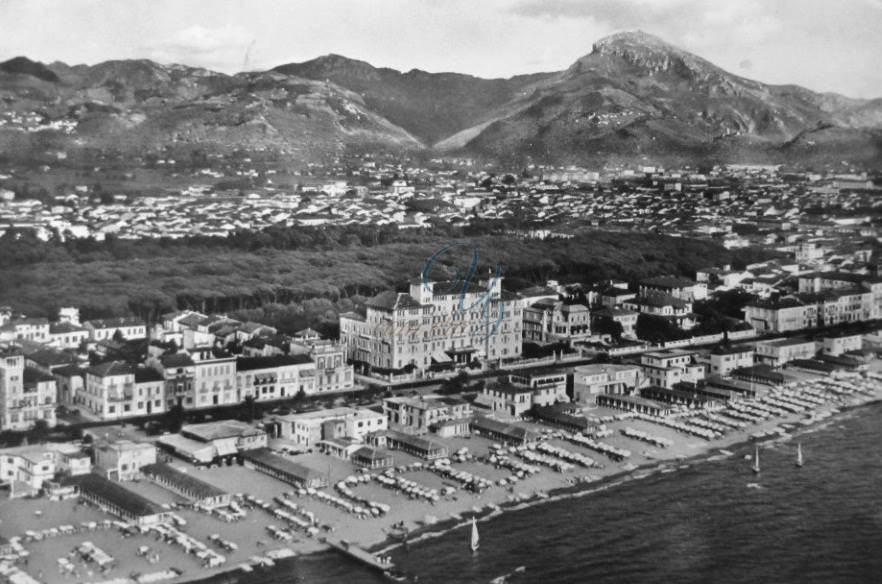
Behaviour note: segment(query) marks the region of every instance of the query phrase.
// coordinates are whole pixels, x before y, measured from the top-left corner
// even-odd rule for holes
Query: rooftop
[[[246,423],[235,420],[221,420],[223,421],[210,422],[199,424],[192,424],[184,425],[181,429],[182,434],[189,435],[205,442],[227,438],[243,436],[251,436],[263,433],[264,432]]]
[[[107,377],[131,375],[133,372],[133,368],[129,365],[125,363],[117,361],[113,361],[95,365],[90,367],[85,371],[90,374],[102,378]]]
[[[159,514],[164,511],[159,505],[138,494],[127,489],[121,484],[107,479],[97,474],[85,474],[68,478],[64,484],[77,486],[81,491],[90,492],[117,507],[139,517]]]
[[[237,360],[237,371],[245,371],[267,369],[310,363],[311,359],[308,355],[302,354],[294,354],[290,355],[282,355],[249,357],[242,357]]]
[[[226,492],[202,480],[164,463],[156,463],[142,467],[142,472],[147,475],[159,476],[200,499],[212,497],[224,496]]]

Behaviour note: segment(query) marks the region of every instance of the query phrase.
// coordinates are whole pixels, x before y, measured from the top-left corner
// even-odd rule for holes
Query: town
[[[503,276],[476,274],[475,280],[431,280],[413,273],[406,290],[386,290],[339,317],[339,338],[327,338],[311,328],[286,332],[264,323],[186,309],[158,315],[82,320],[78,306],[61,307],[53,318],[29,316],[12,307],[0,308],[0,508],[15,504],[20,513],[0,520],[0,575],[12,582],[146,582],[194,578],[226,570],[250,571],[330,546],[385,574],[393,571],[386,549],[434,527],[536,503],[597,481],[675,471],[696,456],[728,457],[735,443],[776,439],[826,419],[841,409],[879,399],[882,388],[882,276],[879,272],[876,185],[864,176],[784,176],[772,167],[731,167],[706,176],[653,169],[619,174],[599,190],[600,176],[559,170],[540,179],[485,177],[480,192],[435,186],[436,219],[458,221],[542,212],[559,223],[521,227],[512,237],[566,237],[571,221],[580,218],[606,228],[656,228],[670,235],[720,237],[733,248],[760,241],[777,246],[778,258],[743,266],[706,266],[691,276],[661,274],[638,281],[546,282],[511,293]],[[347,200],[348,183],[293,195],[249,194],[233,202],[198,194],[207,217],[228,209],[229,229],[271,224],[240,221],[247,214],[266,218],[291,205],[273,221],[387,221],[408,228],[408,201],[420,200],[408,182],[396,179],[382,197],[363,193]],[[176,223],[174,208],[185,203],[168,197],[169,208],[139,215],[139,202],[93,202],[87,188],[83,202],[53,212],[6,195],[5,211],[16,215],[16,229],[32,229],[56,237],[97,237],[110,224],[118,237],[193,233],[206,225]]]
[[[336,225],[395,226],[399,229],[417,229],[439,224],[464,225],[480,220],[509,222],[511,235],[536,238],[565,237],[578,226],[641,230],[686,237],[714,238],[730,249],[758,244],[788,250],[804,245],[803,253],[817,256],[827,243],[817,230],[857,239],[877,236],[882,176],[857,168],[813,172],[774,165],[731,165],[702,168],[665,168],[654,166],[610,166],[601,170],[533,165],[514,171],[468,159],[397,160],[379,156],[348,157],[326,165],[315,163],[299,168],[278,162],[279,153],[234,153],[172,158],[173,154],[154,153],[127,164],[110,154],[97,156],[93,172],[73,174],[65,165],[66,153],[60,161],[34,169],[9,165],[0,168],[0,234],[30,232],[43,240],[217,237],[275,227]]]

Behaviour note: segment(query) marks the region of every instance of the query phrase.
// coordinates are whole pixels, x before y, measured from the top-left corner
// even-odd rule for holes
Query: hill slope
[[[592,52],[574,63],[569,69],[523,89],[528,94],[486,114],[476,127],[467,128],[437,144],[439,150],[463,150],[501,157],[529,157],[541,160],[572,160],[651,157],[747,159],[785,159],[795,156],[823,157],[846,152],[867,160],[879,158],[882,109],[878,103],[819,94],[794,86],[771,86],[733,75],[698,57],[644,33],[620,33],[596,42]],[[805,134],[813,135],[809,149],[792,147]]]
[[[314,81],[271,72],[229,75],[178,65],[165,66],[146,60],[104,62],[94,66],[68,66],[61,63],[21,65],[0,69],[0,112],[26,114],[29,121],[0,126],[0,145],[13,143],[26,151],[27,143],[40,148],[50,145],[62,148],[73,146],[113,147],[125,150],[142,150],[170,144],[192,144],[222,148],[255,147],[277,147],[301,159],[315,159],[337,154],[349,148],[422,149],[422,143],[407,132],[369,109],[358,94],[331,83]]]
[[[789,85],[767,85],[732,74],[695,55],[641,32],[619,33],[597,41],[590,52],[563,71],[489,80],[453,73],[402,72],[335,55],[280,66],[271,71],[230,75],[179,65],[164,66],[147,60],[110,61],[92,66],[36,63],[20,56],[0,65],[0,149],[26,157],[31,148],[110,147],[132,151],[172,144],[219,148],[275,148],[303,160],[323,159],[351,150],[401,151],[423,149],[520,161],[597,163],[636,160],[807,162],[877,162],[882,156],[882,100],[859,100]]]
[[[302,63],[293,63],[276,67],[274,71],[316,80],[328,80],[362,95],[367,106],[430,144],[438,141],[480,120],[487,112],[516,98],[523,87],[553,75],[541,73],[504,79],[485,79],[454,73],[429,73],[416,69],[404,73],[388,68],[376,68],[367,63],[336,55],[329,55]]]

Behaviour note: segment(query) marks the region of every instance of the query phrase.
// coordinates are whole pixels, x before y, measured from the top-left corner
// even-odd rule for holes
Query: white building
[[[521,306],[513,300],[500,302],[501,278],[491,283],[484,281],[469,286],[459,309],[463,282],[411,282],[409,293],[384,292],[366,304],[366,314],[347,313],[340,316],[340,337],[351,360],[380,371],[398,372],[464,365],[475,359],[495,361],[521,356]],[[482,309],[483,302],[487,303],[486,311]]]
[[[389,429],[387,418],[383,413],[363,408],[340,407],[324,410],[279,416],[274,417],[281,437],[292,441],[296,444],[305,448],[313,448],[319,441],[331,438],[339,438],[338,432],[333,423],[342,422],[344,433],[343,437],[352,439],[358,442],[362,442],[368,433]]]

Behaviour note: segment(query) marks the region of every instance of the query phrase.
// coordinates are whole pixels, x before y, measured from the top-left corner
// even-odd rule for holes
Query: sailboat
[[[475,517],[472,517],[472,525],[470,546],[473,553],[477,551],[479,547],[479,535]]]
[[[804,464],[801,443],[798,444],[796,466],[801,468]]]
[[[758,447],[756,447],[754,459],[754,463],[752,469],[754,473],[758,474],[760,471],[760,466],[759,451]]]

